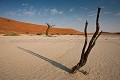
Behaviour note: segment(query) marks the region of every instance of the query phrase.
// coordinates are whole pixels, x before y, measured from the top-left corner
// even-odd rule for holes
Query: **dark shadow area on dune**
[[[57,62],[43,56],[30,50],[25,49],[20,47],[17,47],[20,49],[24,51],[33,55],[46,61],[50,63],[54,66],[63,70],[67,72],[70,72],[71,70],[65,66]]]

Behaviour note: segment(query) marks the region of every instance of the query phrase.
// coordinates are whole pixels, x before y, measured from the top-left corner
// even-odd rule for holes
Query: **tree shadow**
[[[62,70],[67,71],[65,72],[70,72],[71,70],[65,66],[57,62],[43,56],[30,50],[25,49],[20,47],[17,47],[20,49],[33,55],[46,61],[50,63],[54,66],[60,68]]]

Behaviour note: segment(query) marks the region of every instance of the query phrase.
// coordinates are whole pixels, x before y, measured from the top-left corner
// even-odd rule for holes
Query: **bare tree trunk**
[[[82,51],[81,57],[79,63],[73,67],[70,73],[76,73],[77,71],[78,70],[86,64],[88,56],[91,50],[94,46],[98,37],[101,35],[102,31],[100,33],[99,30],[100,27],[98,21],[99,23],[99,16],[101,8],[98,7],[98,9],[96,21],[96,30],[92,37],[90,41],[87,49],[86,48],[87,45],[87,39],[88,41],[87,36],[87,29],[88,23],[86,20],[84,32],[85,32],[85,41]],[[85,52],[85,48],[86,50]]]
[[[46,36],[48,36],[48,33],[51,26],[47,23],[46,23],[48,27],[46,31]]]

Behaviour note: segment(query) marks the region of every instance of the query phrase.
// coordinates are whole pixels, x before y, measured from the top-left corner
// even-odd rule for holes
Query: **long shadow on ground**
[[[71,70],[65,66],[57,62],[43,56],[34,52],[30,50],[25,49],[20,47],[17,47],[20,49],[31,54],[44,60],[50,63],[54,66],[59,68],[67,72],[70,72]]]

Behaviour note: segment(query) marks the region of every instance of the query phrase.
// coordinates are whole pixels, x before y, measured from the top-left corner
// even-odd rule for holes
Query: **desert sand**
[[[76,74],[69,74],[70,69],[76,64],[78,63],[84,42],[84,36],[80,35],[71,35],[73,36],[67,35],[63,35],[65,36],[59,36],[50,37],[42,36],[0,36],[0,80],[120,80],[120,35],[101,35],[97,41],[97,42],[95,46],[92,50],[88,58],[88,60],[85,66],[80,69]],[[79,71],[84,70],[89,73],[88,75],[84,75]],[[90,40],[91,36],[89,36]]]

